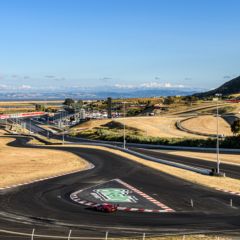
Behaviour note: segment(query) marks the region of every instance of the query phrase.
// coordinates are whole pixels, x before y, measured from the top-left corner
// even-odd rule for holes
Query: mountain
[[[237,94],[240,93],[240,76],[237,77],[225,83],[219,87],[213,90],[205,92],[194,94],[194,96],[201,98],[214,96],[217,93],[219,93],[223,95],[224,96],[233,94]]]
[[[196,90],[188,89],[174,89],[168,88],[170,89],[136,89],[126,90],[128,89],[115,90],[111,89],[107,90],[101,90],[97,91],[96,89],[84,91],[86,90],[77,90],[77,89],[70,91],[69,90],[63,91],[42,91],[14,92],[0,92],[0,101],[11,100],[56,100],[68,98],[89,100],[88,99],[94,100],[95,99],[106,99],[107,97],[118,98],[139,98],[144,97],[167,96],[171,96],[180,95],[182,96],[191,95],[197,92]]]
[[[69,98],[78,99],[106,99],[107,97],[118,98],[132,98],[168,96],[174,96],[178,95],[183,96],[191,95],[200,91],[200,89],[191,88],[180,85],[176,85],[168,83],[150,82],[140,84],[136,85],[132,84],[126,85],[127,84],[104,85],[92,87],[73,86],[69,86],[64,88],[56,86],[56,87],[43,88],[29,87],[27,88],[25,84],[24,87],[19,88],[11,88],[11,86],[0,86],[0,100],[38,100],[51,99],[53,100]]]

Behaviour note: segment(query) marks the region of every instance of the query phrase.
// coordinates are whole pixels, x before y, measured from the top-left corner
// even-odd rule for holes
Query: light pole
[[[219,150],[219,107],[218,109],[219,105],[219,97],[223,96],[221,95],[223,94],[218,94],[218,93],[214,95],[217,97],[217,104],[216,108],[217,116],[216,115],[217,119],[217,133],[216,140],[217,140],[216,144],[217,160],[217,174],[220,174],[220,165]]]
[[[29,132],[31,136],[31,117],[30,119],[29,126],[29,130],[30,132]]]
[[[63,130],[62,139],[62,145],[66,144],[65,143],[65,135],[63,134],[65,134]]]
[[[47,137],[49,140],[49,117],[48,115],[47,122]]]
[[[123,134],[123,148],[126,149],[126,126],[125,122],[126,116],[126,105],[124,105],[128,102],[123,102],[124,117],[123,126],[124,129]]]

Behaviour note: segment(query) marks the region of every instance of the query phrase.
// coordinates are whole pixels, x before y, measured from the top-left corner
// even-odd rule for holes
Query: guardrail
[[[122,149],[120,150],[130,154],[134,155],[138,157],[146,159],[151,161],[160,163],[174,167],[175,167],[186,170],[202,174],[206,175],[210,175],[212,174],[212,170],[208,169],[192,167],[188,165],[183,164],[169,161],[153,157],[143,154],[127,149]]]
[[[194,167],[179,163],[177,163],[165,160],[158,158],[152,157],[129,149],[125,149],[121,147],[112,145],[110,144],[103,143],[83,142],[82,145],[94,145],[106,147],[122,151],[141,158],[151,161],[160,163],[174,167],[180,168],[186,170],[206,175],[210,175],[212,172],[213,171],[209,169],[199,168]],[[71,144],[73,143],[68,143]]]
[[[150,149],[157,149],[176,150],[183,150],[205,152],[216,152],[216,148],[209,148],[197,147],[177,146],[162,145],[152,144],[148,144],[130,143],[126,143],[126,146],[129,147],[145,148]],[[123,143],[121,142],[110,141],[96,140],[82,138],[76,137],[69,137],[68,135],[67,140],[68,138],[70,142],[72,138],[74,140],[79,140],[79,142],[77,143],[75,141],[75,144],[82,143],[83,142],[97,144],[99,143],[112,145],[123,146]],[[240,149],[236,149],[220,148],[220,152],[225,153],[239,153],[240,155]],[[73,143],[70,144],[74,144],[74,141]]]

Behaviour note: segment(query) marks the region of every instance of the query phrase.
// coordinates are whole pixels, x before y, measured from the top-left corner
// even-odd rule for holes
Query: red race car
[[[94,206],[94,210],[108,213],[115,212],[117,211],[118,205],[115,205],[107,203],[102,203],[104,204],[98,204]]]

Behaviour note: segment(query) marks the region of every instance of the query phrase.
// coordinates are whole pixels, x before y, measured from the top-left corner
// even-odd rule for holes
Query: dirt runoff
[[[4,187],[26,182],[33,180],[39,179],[45,177],[53,176],[58,174],[62,174],[73,171],[86,169],[89,165],[86,161],[71,153],[66,152],[58,150],[38,149],[23,148],[19,148],[7,146],[8,143],[13,141],[13,138],[8,137],[4,137],[4,132],[0,129],[0,187]]]
[[[207,115],[203,116],[201,116],[193,118],[190,119],[182,122],[182,126],[186,128],[187,129],[201,133],[208,134],[216,134],[217,132],[217,120],[215,116]],[[230,125],[226,122],[223,118],[219,117],[219,134],[223,134],[226,136],[231,136],[232,134]]]

